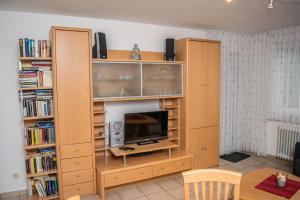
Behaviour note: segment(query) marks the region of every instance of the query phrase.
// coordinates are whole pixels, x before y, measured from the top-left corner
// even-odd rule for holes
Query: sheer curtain
[[[267,120],[272,120],[300,124],[300,26],[251,35],[247,35],[214,31],[207,31],[207,39],[221,40],[222,44],[222,58],[221,69],[222,73],[221,100],[221,154],[227,154],[236,151],[241,151],[250,152],[258,154],[266,154],[266,141],[267,137],[266,128],[266,124]]]

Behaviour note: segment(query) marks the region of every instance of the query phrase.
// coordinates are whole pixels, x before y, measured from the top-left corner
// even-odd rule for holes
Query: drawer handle
[[[144,175],[144,173],[142,172],[139,174]]]
[[[182,163],[182,166],[185,166],[185,163]]]
[[[161,170],[162,170],[166,169],[162,167]]]
[[[77,165],[79,165],[79,162],[77,161],[74,163]]]
[[[118,180],[118,177],[115,177],[115,180]]]
[[[75,149],[75,152],[78,152],[79,150],[80,149]]]
[[[80,191],[80,188],[77,188],[77,191]]]
[[[76,178],[80,178],[82,176],[78,175],[77,174]]]

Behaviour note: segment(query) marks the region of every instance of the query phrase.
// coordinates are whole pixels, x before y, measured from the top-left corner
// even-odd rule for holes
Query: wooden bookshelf
[[[33,177],[44,176],[45,175],[56,174],[57,172],[57,170],[51,170],[49,171],[37,173],[28,173],[27,176],[28,178]]]
[[[94,131],[94,142],[95,156],[97,157],[102,156],[106,157],[107,155],[107,150],[105,142],[105,109],[104,102],[102,101],[93,101],[93,111]]]
[[[50,61],[53,59],[50,57],[20,57],[19,60],[22,61]]]
[[[59,195],[53,195],[45,197],[40,197],[36,195],[34,196],[29,198],[29,200],[46,200],[59,199]]]
[[[24,149],[27,150],[31,150],[36,149],[47,148],[54,147],[57,145],[55,144],[42,144],[38,145],[34,145],[26,146],[25,144]]]
[[[37,117],[24,117],[23,120],[25,121],[40,120],[51,119],[55,117],[52,116],[41,116]]]
[[[20,94],[21,108],[23,114],[23,105],[24,107],[23,101],[27,98],[25,94],[31,91],[34,91],[34,97],[32,97],[33,101],[39,100],[43,100],[44,96],[37,96],[35,91],[42,90],[48,90],[52,91],[52,87],[39,87],[41,86],[35,87],[21,87],[21,79],[20,80],[20,86],[19,90]],[[24,131],[27,127],[39,129],[41,128],[35,125],[39,121],[48,121],[54,123],[53,119],[55,118],[52,114],[48,116],[43,116],[23,117],[23,125]],[[35,150],[53,148],[56,155],[57,155],[56,146],[56,139],[54,143],[43,144],[35,145],[24,145],[24,151],[25,155],[36,156],[40,155],[43,152],[35,153]],[[27,62],[37,61],[52,61],[52,57],[19,57],[20,64],[19,68],[20,72],[27,67],[22,67],[23,63],[29,64]],[[58,180],[57,175],[58,171],[55,169],[51,170],[37,173],[27,173],[27,179],[32,179],[36,177],[51,176],[56,176],[57,183],[60,184]],[[32,200],[46,200],[59,199],[58,193],[54,195],[50,195],[46,197],[39,197],[37,193],[27,199]],[[31,71],[36,71],[36,76],[38,79],[38,86],[40,83],[39,77],[40,78],[38,73],[40,68],[36,67],[37,68]],[[53,108],[52,104],[53,100],[49,102],[49,104],[44,104]],[[46,85],[44,81],[49,81],[49,75],[46,80],[43,78],[42,83]],[[52,63],[50,62],[49,67],[52,72]],[[19,77],[24,79],[23,75]],[[24,137],[23,132],[21,137]],[[50,81],[51,79],[53,77],[50,77]],[[44,98],[47,99],[49,98]],[[35,105],[37,104],[32,104]],[[29,159],[31,158],[26,158]],[[53,109],[52,112],[53,113]]]
[[[29,88],[20,88],[19,91],[23,91],[38,90],[50,90],[53,88],[51,87],[33,87]]]

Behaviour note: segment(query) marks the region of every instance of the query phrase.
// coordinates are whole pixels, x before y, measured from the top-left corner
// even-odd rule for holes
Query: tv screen
[[[132,113],[125,114],[125,134],[124,143],[127,144],[140,142],[153,140],[166,139],[168,134],[168,111],[156,111],[154,112]]]

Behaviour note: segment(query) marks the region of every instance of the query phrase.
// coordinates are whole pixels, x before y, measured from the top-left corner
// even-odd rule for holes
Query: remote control
[[[132,147],[122,146],[118,148],[121,150],[125,150],[123,151],[130,150],[134,150],[136,149]]]

